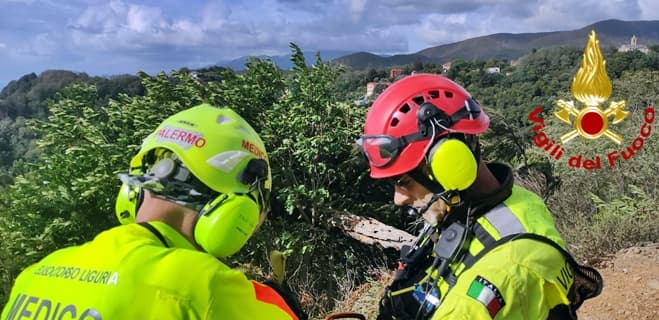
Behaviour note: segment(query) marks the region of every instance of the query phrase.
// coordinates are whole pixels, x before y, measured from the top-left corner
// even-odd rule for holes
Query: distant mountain
[[[399,55],[384,57],[364,52],[355,53],[334,59],[335,62],[347,65],[356,70],[361,70],[371,68],[379,68],[410,64],[417,62],[442,64],[455,59],[463,59],[467,60],[497,58],[513,60],[530,53],[535,49],[557,46],[568,46],[585,47],[587,37],[591,30],[595,30],[602,48],[613,46],[617,47],[623,44],[629,44],[631,36],[636,35],[640,44],[659,44],[659,21],[635,21],[605,20],[587,26],[577,30],[550,32],[513,34],[507,33],[500,33],[478,37],[425,49],[413,54]]]
[[[293,65],[290,59],[292,55],[271,56],[254,56],[261,59],[270,59],[281,69],[286,70],[291,69]],[[243,71],[250,56],[244,56],[233,60],[218,62],[217,66],[225,67],[233,69],[235,71]],[[321,59],[324,61],[329,61],[339,57],[348,55],[352,52],[350,51],[329,50],[320,52]],[[305,51],[303,53],[307,64],[314,64],[317,51]]]

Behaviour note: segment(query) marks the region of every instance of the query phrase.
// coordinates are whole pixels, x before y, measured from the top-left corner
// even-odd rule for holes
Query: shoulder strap
[[[603,285],[603,280],[599,272],[592,267],[580,264],[573,258],[571,254],[549,238],[540,235],[529,233],[519,233],[517,234],[511,234],[489,244],[475,256],[468,256],[462,261],[465,265],[463,272],[471,267],[481,258],[486,254],[495,248],[507,242],[520,239],[530,239],[542,242],[550,245],[563,254],[563,255],[574,271],[575,279],[573,284],[568,293],[568,297],[571,303],[570,307],[575,312],[585,300],[598,296],[601,292]]]

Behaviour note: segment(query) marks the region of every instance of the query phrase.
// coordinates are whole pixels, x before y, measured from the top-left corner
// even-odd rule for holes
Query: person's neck
[[[144,201],[140,207],[136,217],[136,222],[160,221],[166,223],[180,233],[191,243],[197,247],[196,241],[194,239],[193,233],[195,221],[195,214],[192,210],[172,202],[166,200],[151,196],[149,192],[146,192]]]
[[[475,181],[469,189],[468,194],[470,198],[475,199],[481,196],[485,195],[490,194],[495,191],[501,187],[500,183],[488,167],[485,162],[481,160],[478,169],[477,177]]]

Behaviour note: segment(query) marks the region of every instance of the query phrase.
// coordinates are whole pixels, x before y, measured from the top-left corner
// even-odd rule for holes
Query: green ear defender
[[[432,148],[428,154],[428,159],[432,175],[441,185],[445,190],[452,191],[462,191],[467,189],[476,180],[478,165],[472,150],[463,141],[453,138],[445,138],[438,141]]]
[[[115,211],[117,218],[121,224],[127,224],[135,222],[136,213],[143,199],[143,192],[140,187],[133,186],[123,183],[116,198]]]
[[[249,195],[230,193],[232,194],[223,194],[207,204],[199,213],[197,222],[194,231],[194,237],[196,242],[207,252],[217,257],[223,258],[232,255],[241,249],[250,237],[257,227],[260,221],[260,212],[258,204]]]
[[[199,212],[194,232],[195,241],[207,252],[221,258],[232,255],[242,248],[265,217],[261,212],[259,202],[263,203],[269,195],[263,194],[259,191],[256,200],[253,194],[231,193],[221,194],[213,200],[207,203]],[[263,184],[268,175],[268,164],[264,159],[253,158],[247,164],[245,168],[238,176],[241,183],[255,186],[258,190],[263,190]]]

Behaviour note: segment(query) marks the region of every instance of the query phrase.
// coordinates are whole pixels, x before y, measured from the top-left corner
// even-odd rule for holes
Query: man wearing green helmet
[[[128,173],[119,175],[123,183],[116,201],[116,214],[122,225],[101,233],[93,240],[83,245],[58,250],[22,272],[17,279],[1,319],[61,319],[65,317],[73,319],[300,319],[306,317],[294,300],[279,288],[248,280],[242,272],[230,268],[219,260],[238,252],[266,217],[271,186],[269,163],[263,142],[253,128],[233,110],[203,104],[172,115],[145,139],[138,154],[131,160]]]

